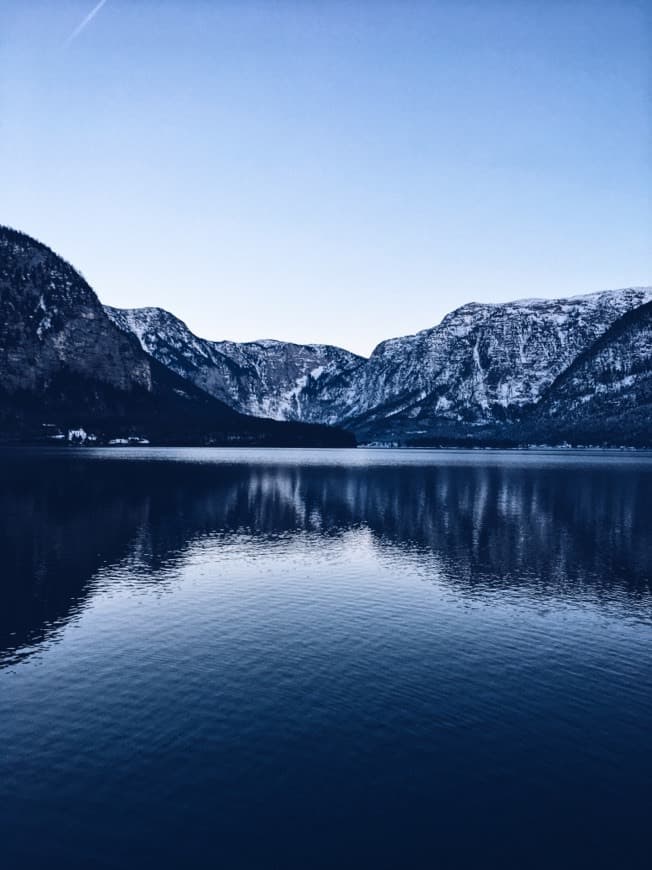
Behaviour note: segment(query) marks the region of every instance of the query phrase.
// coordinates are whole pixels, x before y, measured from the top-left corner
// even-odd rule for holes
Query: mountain
[[[629,442],[649,446],[652,434],[652,301],[624,314],[609,330],[580,355],[552,384],[525,423],[530,433],[545,432],[556,441],[595,443],[606,437],[615,443]]]
[[[438,325],[413,335],[390,339],[379,344],[367,360],[335,346],[263,340],[245,343],[199,339],[178,318],[159,308],[121,310],[103,306],[82,275],[43,244],[15,230],[0,227],[0,435],[25,438],[56,429],[91,429],[103,436],[141,435],[159,443],[352,444],[354,440],[407,443],[561,441],[651,443],[649,316],[652,288],[630,288],[554,300],[531,299],[499,304],[466,304],[447,315]]]
[[[365,362],[364,358],[337,347],[311,344],[303,345],[271,340],[240,343],[225,341],[211,341],[196,337],[182,321],[161,308],[147,308],[123,310],[106,306],[105,311],[114,324],[126,333],[135,335],[145,351],[174,372],[241,412],[276,419],[326,423],[334,419],[328,392],[321,386],[346,376]]]
[[[385,341],[376,348],[364,369],[347,422],[362,437],[393,439],[411,438],[438,433],[452,435],[517,419],[530,407],[536,404],[555,378],[624,313],[652,298],[652,290],[639,288],[599,293],[558,300],[526,300],[500,304],[468,304],[447,315],[439,325],[411,336]]]
[[[560,375],[624,315],[652,299],[652,288],[631,288],[554,300],[531,299],[501,304],[467,304],[447,315],[438,325],[413,335],[383,341],[366,361],[339,348],[320,345],[303,346],[271,341],[247,343],[213,342],[195,337],[182,322],[160,309],[106,310],[116,325],[137,337],[142,347],[167,366],[240,411],[261,410],[279,419],[308,420],[346,426],[362,441],[406,441],[436,437],[466,437],[471,433],[492,432],[500,436],[529,414]]]
[[[354,444],[350,434],[320,426],[248,418],[182,378],[144,352],[135,337],[117,328],[82,275],[45,245],[13,229],[0,227],[0,435],[5,438],[34,438],[43,432],[43,425],[64,430],[81,428],[95,431],[106,437],[138,433],[158,443],[252,443],[289,445]]]
[[[152,387],[151,364],[134,341],[117,331],[106,316],[95,294],[81,275],[69,264],[44,245],[19,232],[0,227],[0,364],[3,389],[10,393],[20,390],[39,392],[48,388],[54,375],[64,370],[73,375],[86,376],[91,371],[99,381],[121,391],[139,387],[148,392]]]

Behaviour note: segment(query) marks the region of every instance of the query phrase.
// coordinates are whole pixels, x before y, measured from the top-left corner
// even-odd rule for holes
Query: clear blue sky
[[[434,325],[449,310],[468,301],[497,301],[534,295],[556,296],[651,282],[651,3],[632,0],[503,0],[433,2],[366,0],[110,0],[74,35],[97,0],[0,0],[0,220],[40,238],[80,268],[105,302],[121,306],[161,305],[175,312],[203,337],[245,340],[265,337],[335,343],[366,354],[379,340]]]

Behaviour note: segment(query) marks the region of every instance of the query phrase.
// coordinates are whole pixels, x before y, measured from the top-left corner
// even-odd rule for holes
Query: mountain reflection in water
[[[221,452],[221,462],[188,461],[189,451],[158,452],[153,462],[144,450],[137,455],[106,451],[53,453],[25,451],[0,455],[0,544],[4,558],[0,616],[0,656],[13,656],[57,631],[92,596],[94,576],[99,569],[128,559],[133,582],[152,583],[163,567],[181,559],[194,541],[210,536],[248,536],[253,552],[259,541],[282,537],[286,548],[297,535],[330,538],[355,530],[367,529],[376,548],[392,551],[417,567],[426,580],[430,575],[454,588],[457,595],[484,598],[513,592],[550,604],[586,599],[608,608],[622,608],[639,619],[652,620],[652,537],[649,533],[652,462],[640,464],[631,458],[596,464],[560,462],[500,461],[500,454],[482,453],[473,463],[462,453],[425,454],[422,464],[381,463],[377,454],[370,465],[302,463],[301,450],[288,461],[278,461],[271,450],[262,462],[248,463],[246,451]]]

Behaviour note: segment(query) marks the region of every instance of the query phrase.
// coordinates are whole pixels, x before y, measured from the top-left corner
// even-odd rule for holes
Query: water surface
[[[0,864],[4,867],[533,867],[648,867],[652,780],[652,457],[640,453],[580,452],[63,449],[0,452]]]

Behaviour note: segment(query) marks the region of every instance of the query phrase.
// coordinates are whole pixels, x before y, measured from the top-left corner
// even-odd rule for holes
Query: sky
[[[469,301],[494,302],[533,296],[553,297],[652,283],[652,0],[477,0],[400,0],[0,0],[0,221],[37,237],[79,268],[105,303],[123,307],[157,305],[176,313],[202,338],[242,340],[266,338],[336,344],[367,355],[380,340],[433,326],[449,311]]]

